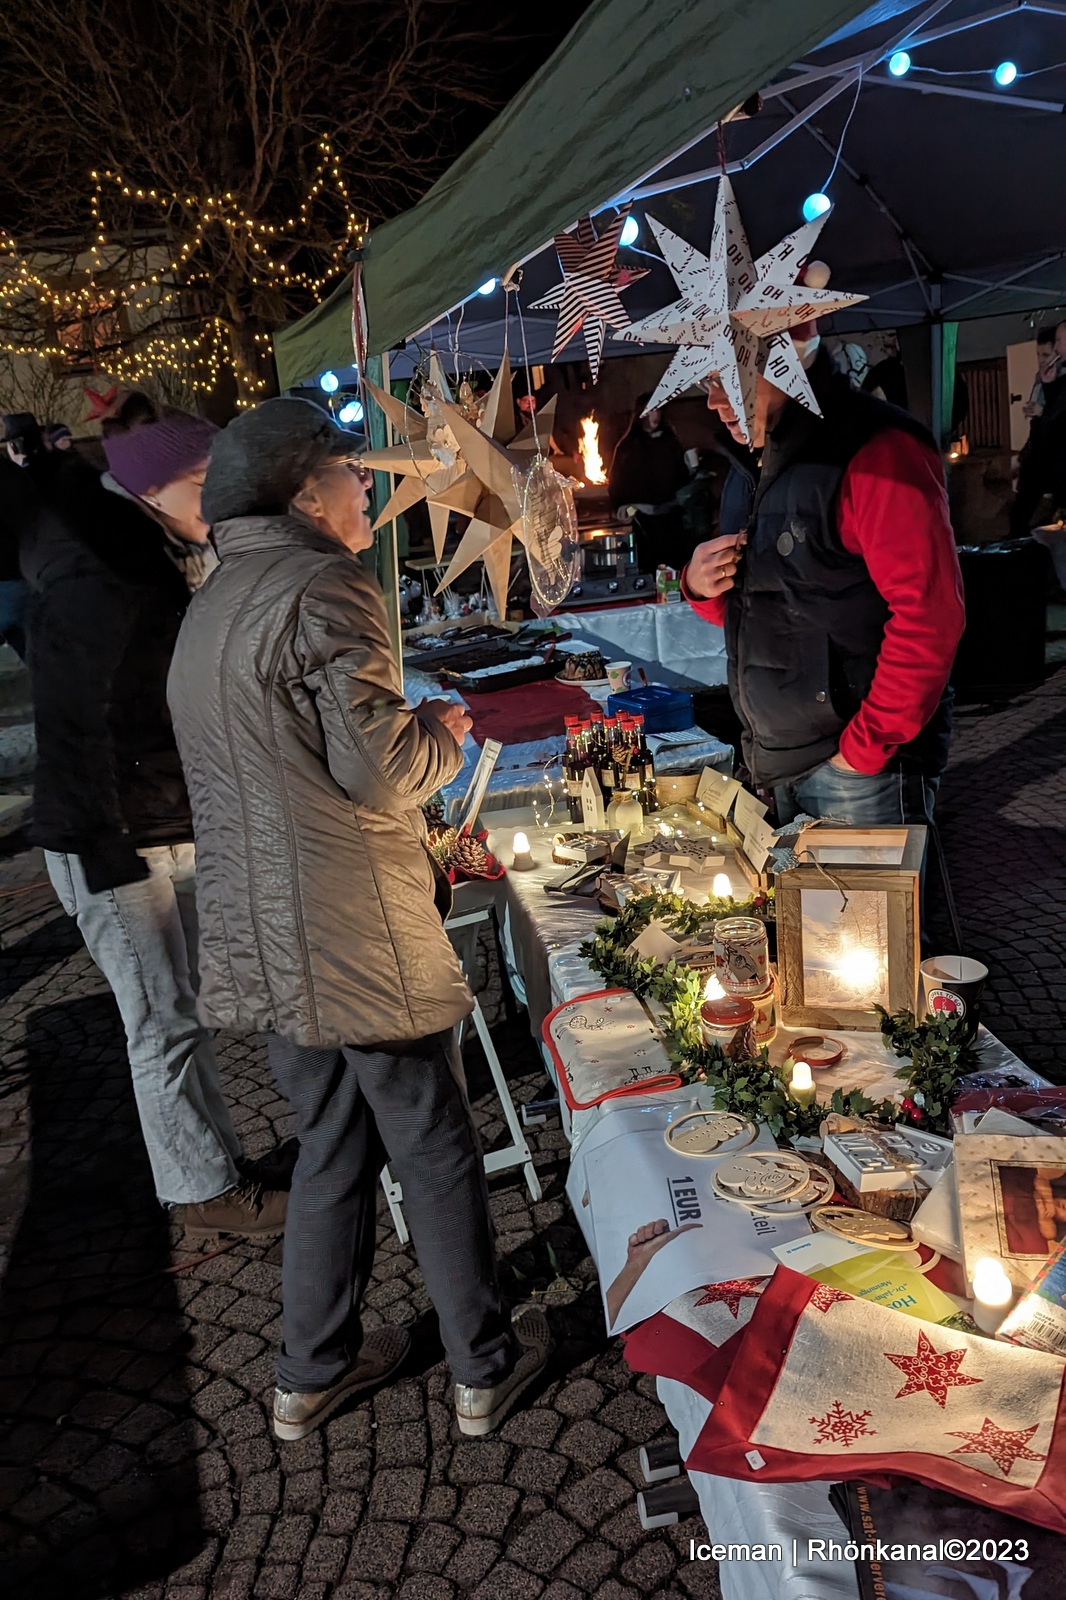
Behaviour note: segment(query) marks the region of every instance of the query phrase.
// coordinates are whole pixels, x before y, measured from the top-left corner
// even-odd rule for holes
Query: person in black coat
[[[110,481],[68,453],[46,455],[27,464],[38,502],[21,541],[22,571],[30,586],[28,632],[38,751],[31,838],[45,850],[47,871],[65,910],[77,920],[88,949],[113,989],[124,1023],[138,1111],[160,1202],[183,1206],[186,1231],[195,1237],[230,1232],[273,1238],[284,1224],[284,1197],[241,1182],[241,1148],[220,1091],[211,1038],[196,1017],[195,861],[190,807],[166,699],[166,677],[189,595],[180,546],[207,538],[199,513],[199,494],[214,428],[181,413],[107,440]]]
[[[633,523],[638,568],[652,574],[661,563],[680,571],[691,551],[677,498],[678,490],[690,480],[681,444],[658,408],[646,411],[651,394],[639,396],[629,427],[616,446],[607,478],[611,504],[621,517]]]

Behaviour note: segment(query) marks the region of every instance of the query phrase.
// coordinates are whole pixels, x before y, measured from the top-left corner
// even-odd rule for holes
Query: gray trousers
[[[221,1194],[239,1182],[235,1162],[242,1150],[222,1095],[211,1037],[196,1018],[197,928],[194,845],[190,843],[141,849],[150,874],[145,879],[97,894],[89,891],[79,856],[45,851],[47,872],[66,913],[75,918],[89,952],[113,991],[124,1025],[134,1093],[158,1198],[165,1204],[201,1203]]]
[[[497,1382],[514,1366],[514,1341],[499,1287],[482,1155],[469,1111],[462,1066],[452,1032],[415,1041],[336,1050],[298,1046],[272,1035],[268,1040],[269,1061],[279,1088],[295,1111],[300,1148],[289,1199],[283,1256],[283,1345],[277,1368],[279,1388],[307,1394],[330,1387],[351,1366],[362,1340],[360,1307],[372,1267],[376,1240],[377,1184],[386,1158],[403,1189],[405,1211],[425,1284],[438,1316],[445,1351],[456,1382],[488,1387]]]

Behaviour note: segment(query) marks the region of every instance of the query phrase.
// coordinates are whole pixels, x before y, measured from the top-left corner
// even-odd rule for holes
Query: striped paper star
[[[603,234],[597,237],[590,216],[582,217],[574,231],[555,236],[555,244],[564,280],[534,304],[532,309],[558,309],[559,315],[552,360],[557,360],[560,353],[579,331],[583,331],[593,384],[597,378],[608,326],[618,329],[628,323],[628,315],[620,300],[618,291],[646,275],[646,269],[632,269],[615,265],[620,236],[630,209],[628,205],[621,209]]]
[[[796,351],[788,349],[787,329],[858,303],[866,297],[806,287],[795,282],[801,260],[810,250],[823,219],[794,232],[755,263],[752,258],[731,185],[724,175],[719,181],[710,255],[706,256],[652,218],[648,219],[682,297],[674,303],[620,330],[621,338],[642,342],[648,339],[676,344],[678,349],[646,409],[651,410],[714,373],[719,377],[749,443],[755,411],[756,374],[765,368],[769,379],[812,410],[818,409]]]

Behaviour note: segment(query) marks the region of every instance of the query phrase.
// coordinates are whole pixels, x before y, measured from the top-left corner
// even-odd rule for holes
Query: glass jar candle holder
[[[701,1027],[706,1044],[719,1046],[727,1059],[740,1060],[755,1056],[755,1005],[748,999],[726,993],[716,977],[712,976],[706,985],[704,1003],[701,1009]]]
[[[726,993],[753,998],[764,995],[771,981],[766,926],[760,919],[739,916],[721,919],[715,924],[714,935],[717,975]]]

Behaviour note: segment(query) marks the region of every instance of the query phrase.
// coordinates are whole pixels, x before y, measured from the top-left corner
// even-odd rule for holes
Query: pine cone
[[[482,877],[491,871],[491,859],[483,844],[467,832],[457,835],[450,863],[454,869],[469,877]]]
[[[453,864],[456,847],[460,837],[457,830],[451,827],[439,827],[431,830],[428,837],[429,849],[444,872],[449,872]]]
[[[444,804],[438,797],[434,797],[421,807],[428,829],[439,829],[445,827],[445,811]]]

